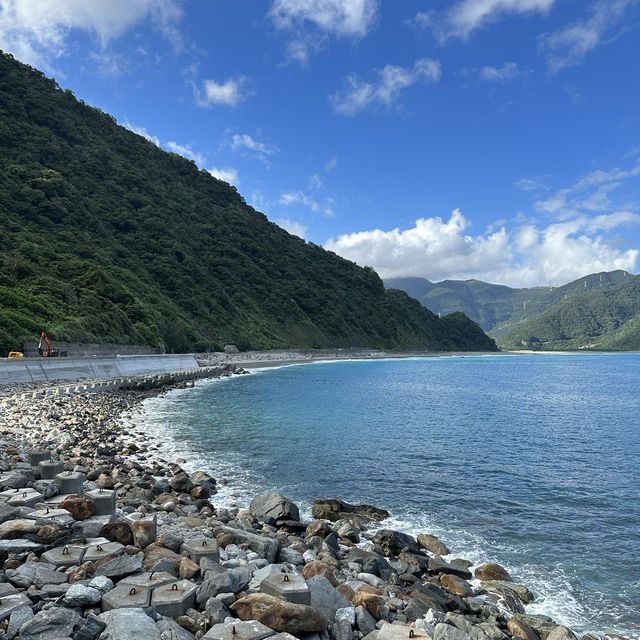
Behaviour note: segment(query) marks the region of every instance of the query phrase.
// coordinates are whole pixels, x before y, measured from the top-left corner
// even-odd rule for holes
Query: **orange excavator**
[[[45,332],[46,331],[41,331],[40,341],[38,347],[38,352],[41,356],[46,357],[67,357],[67,351],[61,351],[53,347],[53,345],[51,341]]]

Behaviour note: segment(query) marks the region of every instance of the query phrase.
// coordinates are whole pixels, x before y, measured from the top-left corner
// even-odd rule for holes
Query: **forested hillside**
[[[117,125],[112,117],[83,103],[39,72],[0,52],[0,219],[2,223],[0,250],[0,354],[19,346],[24,339],[35,339],[43,328],[56,340],[164,344],[169,351],[217,349],[230,342],[242,348],[303,347],[345,347],[420,348],[454,350],[488,350],[496,347],[478,326],[460,313],[440,319],[401,291],[387,291],[377,274],[291,235],[246,204],[235,188],[198,169],[193,162],[162,150],[141,137]]]
[[[520,348],[525,347],[553,349],[592,348],[603,349],[640,349],[640,298],[638,291],[638,277],[621,270],[592,274],[558,287],[513,288],[474,280],[433,282],[423,278],[397,278],[386,281],[387,286],[397,287],[421,301],[423,305],[438,313],[463,312],[476,321],[504,348]]]

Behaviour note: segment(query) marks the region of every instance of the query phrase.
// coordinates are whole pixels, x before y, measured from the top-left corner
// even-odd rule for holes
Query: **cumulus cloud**
[[[206,163],[206,158],[201,154],[188,145],[182,145],[174,141],[168,141],[164,147],[170,151],[193,161],[201,168]]]
[[[551,33],[543,34],[540,38],[540,49],[545,55],[548,67],[552,73],[556,73],[566,68],[580,64],[586,55],[594,49],[609,41],[614,32],[620,25],[627,10],[633,6],[640,4],[640,0],[600,0],[592,5],[590,15],[585,19],[577,22]]]
[[[218,179],[235,185],[239,184],[238,173],[236,169],[229,167],[223,168],[219,168],[213,167],[207,171],[214,177]]]
[[[261,156],[270,156],[275,154],[277,150],[275,146],[272,146],[257,140],[248,134],[234,134],[231,139],[231,148],[234,150],[241,150],[243,149],[251,151]]]
[[[364,81],[356,74],[350,74],[346,79],[346,88],[330,96],[330,102],[335,112],[347,116],[353,116],[369,107],[381,105],[389,109],[396,104],[402,92],[409,87],[419,82],[436,83],[441,79],[441,65],[439,61],[428,58],[422,58],[415,61],[413,67],[408,68],[392,65],[388,65],[378,70],[376,80],[369,82]]]
[[[554,6],[555,0],[458,0],[447,11],[429,11],[417,13],[408,23],[419,29],[431,29],[442,43],[454,38],[466,39],[475,31],[508,15],[523,15],[535,13],[545,14]]]
[[[201,107],[208,107],[213,105],[236,106],[248,97],[248,91],[246,91],[247,79],[244,75],[233,78],[228,78],[221,82],[210,79],[205,79],[200,87],[193,85],[197,105]]]
[[[320,214],[326,217],[332,217],[334,214],[332,198],[328,198],[322,203],[302,191],[292,191],[282,193],[279,199],[279,204],[288,207],[297,206],[301,205],[311,210],[312,212]]]
[[[563,283],[592,272],[617,269],[635,271],[640,253],[637,249],[620,249],[606,234],[623,225],[640,224],[640,215],[622,211],[590,218],[586,216],[544,226],[529,223],[510,230],[506,227],[476,235],[469,235],[470,221],[458,210],[454,210],[448,220],[436,217],[417,219],[411,228],[385,231],[378,229],[342,235],[327,241],[324,247],[362,265],[372,265],[383,278],[406,276],[422,276],[433,280],[474,278],[516,286],[533,286],[549,281]]]
[[[36,67],[48,69],[54,60],[66,54],[68,49],[67,40],[73,30],[84,31],[95,37],[100,48],[104,49],[111,41],[120,37],[137,25],[148,21],[176,47],[180,47],[180,34],[176,26],[183,13],[175,0],[111,0],[104,2],[97,0],[0,0],[0,48],[11,53],[17,58]]]
[[[358,40],[366,36],[375,24],[378,12],[379,0],[274,0],[269,11],[269,16],[277,29],[289,32],[294,36],[288,45],[288,58],[303,65],[308,65],[311,54],[322,49],[328,36],[333,36]]]
[[[273,222],[284,229],[291,234],[299,237],[305,239],[309,227],[298,221],[293,220],[287,217],[282,218],[276,218]]]

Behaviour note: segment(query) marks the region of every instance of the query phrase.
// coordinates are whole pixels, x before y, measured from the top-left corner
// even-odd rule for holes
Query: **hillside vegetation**
[[[220,349],[227,342],[242,348],[309,347],[367,347],[457,350],[492,350],[496,344],[474,323],[460,313],[440,319],[401,291],[387,291],[377,274],[289,234],[246,204],[235,188],[198,169],[193,162],[162,150],[141,137],[117,125],[112,117],[83,103],[41,73],[0,52],[0,218],[3,232],[0,247],[0,354],[17,347],[26,339],[35,339],[43,328],[55,339],[68,341],[164,344],[169,351]]]
[[[433,283],[423,278],[400,278],[388,280],[385,284],[404,290],[437,313],[449,313],[455,310],[462,311],[475,320],[504,348],[574,349],[581,348],[630,350],[640,349],[640,295],[638,289],[639,277],[619,270],[589,275],[559,287],[538,287],[517,289],[474,280]]]

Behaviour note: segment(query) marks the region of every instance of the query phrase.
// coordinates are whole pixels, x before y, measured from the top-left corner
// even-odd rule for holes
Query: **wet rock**
[[[512,581],[510,574],[501,565],[494,563],[484,563],[475,568],[474,574],[476,578],[481,580],[504,581]]]
[[[344,518],[351,519],[355,518],[365,522],[375,521],[379,522],[391,516],[388,511],[369,505],[364,504],[360,505],[353,505],[338,499],[316,499],[312,509],[313,518],[329,520],[334,522]]]
[[[438,538],[436,536],[427,534],[422,534],[417,536],[417,543],[424,549],[439,556],[444,556],[449,554],[450,552],[446,545]]]
[[[278,520],[292,520],[299,521],[299,510],[296,504],[288,498],[280,494],[273,492],[267,494],[256,496],[252,499],[250,506],[251,513],[259,520],[267,524],[275,525]]]
[[[518,598],[523,604],[528,604],[534,601],[534,596],[527,587],[513,582],[501,581],[483,581],[482,586],[486,591],[500,595],[510,594],[511,595]]]
[[[380,529],[375,535],[372,540],[373,544],[380,548],[387,556],[398,555],[402,550],[406,548],[412,551],[419,551],[419,547],[415,539],[408,535],[398,531],[387,529]]]
[[[326,629],[327,623],[320,613],[313,608],[305,605],[294,604],[265,594],[252,594],[238,600],[231,606],[231,610],[242,620],[256,620],[275,631],[286,632],[293,634],[322,632]]]
[[[20,628],[19,634],[20,640],[50,640],[54,638],[65,638],[71,636],[75,628],[79,626],[82,618],[73,610],[64,608],[53,607],[40,611]]]

